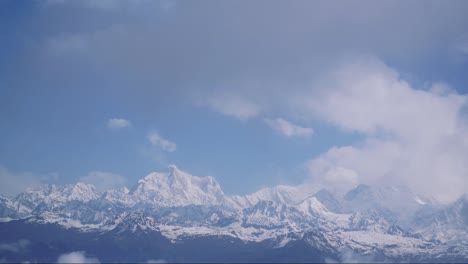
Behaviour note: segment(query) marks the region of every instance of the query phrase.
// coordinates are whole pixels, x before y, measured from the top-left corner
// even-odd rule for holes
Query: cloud
[[[83,6],[95,8],[72,8],[77,15],[72,24],[76,30],[71,31],[65,29],[54,34],[47,34],[44,47],[48,50],[57,50],[62,57],[41,56],[40,71],[47,71],[56,67],[43,67],[44,64],[59,64],[61,69],[70,69],[62,66],[70,62],[70,67],[77,67],[76,58],[86,66],[111,70],[112,75],[124,76],[131,80],[144,80],[141,84],[132,88],[133,94],[143,94],[141,100],[153,105],[158,101],[167,101],[170,96],[178,99],[192,95],[195,104],[206,106],[220,113],[243,120],[247,120],[286,106],[291,94],[302,95],[305,84],[331,62],[345,54],[374,54],[400,62],[415,61],[426,62],[428,57],[443,52],[456,44],[463,51],[465,46],[458,39],[468,33],[465,11],[468,3],[460,2],[446,4],[435,2],[413,2],[409,4],[397,2],[376,3],[367,1],[337,5],[336,3],[324,1],[302,2],[292,6],[279,2],[269,3],[267,11],[261,1],[248,6],[206,2],[198,5],[188,2],[178,2],[181,8],[170,15],[154,13],[145,19],[137,19],[124,15],[117,15],[106,10],[134,10],[133,14],[143,14],[155,6],[164,6],[169,2],[151,1],[108,1],[93,1],[53,1],[55,8],[71,11],[69,7]],[[62,24],[62,20],[69,20],[64,11],[62,16],[50,16],[51,21],[44,19],[49,24]],[[97,14],[98,18],[92,24],[87,17]],[[399,19],[394,19],[393,13],[399,13]],[[49,71],[54,76],[58,75],[56,71]],[[370,41],[366,36],[374,36]],[[343,28],[339,32],[335,28]]]
[[[98,1],[88,0],[75,1],[71,0],[46,0],[44,2],[46,6],[51,7],[63,5],[72,5],[72,6],[90,9],[95,9],[103,11],[117,11],[132,12],[141,11],[140,9],[144,8],[157,9],[161,9],[165,10],[173,8],[175,4],[174,1],[168,0],[159,1],[143,0],[122,1],[116,0],[102,0]]]
[[[281,118],[271,119],[266,118],[264,120],[268,126],[284,135],[288,137],[297,136],[301,136],[305,137],[312,136],[313,134],[313,130],[312,128],[302,127],[291,123]]]
[[[280,1],[268,3],[268,10],[260,0],[247,5],[218,2],[194,3],[190,1],[179,2],[181,8],[170,15],[155,15],[152,9],[140,4],[135,10],[134,14],[150,11],[151,15],[141,19],[113,13],[103,0],[103,7],[69,9],[66,5],[75,5],[76,1],[55,1],[63,4],[53,6],[63,12],[42,11],[34,14],[37,19],[29,41],[37,44],[29,57],[37,59],[27,64],[27,70],[52,81],[43,85],[52,87],[72,77],[69,73],[84,72],[81,67],[100,70],[103,75],[122,76],[124,80],[145,80],[132,87],[130,94],[140,96],[136,101],[150,107],[174,98],[181,102],[188,94],[194,102],[226,115],[245,120],[263,115],[286,116],[309,122],[324,121],[344,131],[364,137],[363,141],[347,146],[337,146],[310,162],[312,178],[322,180],[328,184],[345,182],[395,182],[406,183],[425,193],[434,193],[446,200],[466,191],[466,164],[467,134],[466,123],[460,113],[466,105],[466,95],[460,95],[440,83],[429,88],[415,87],[401,79],[398,71],[389,67],[379,60],[348,60],[338,65],[333,64],[344,54],[375,54],[409,70],[415,69],[428,74],[428,70],[452,65],[443,57],[447,50],[455,48],[460,53],[465,54],[467,42],[459,37],[468,35],[466,10],[468,2],[417,1],[408,3],[364,1],[339,4],[329,1],[305,1],[292,6]],[[177,145],[156,135],[147,137],[153,144],[167,151],[175,151]],[[49,25],[58,25],[53,33],[36,31]],[[95,80],[74,74],[80,81]],[[58,56],[50,56],[50,50],[57,50]],[[23,65],[17,66],[20,73]],[[113,2],[121,6],[122,1]]]
[[[96,171],[92,171],[94,172],[91,172],[87,175],[79,179],[80,182],[88,183],[94,185],[98,191],[105,191],[111,189],[117,189],[117,188],[125,186],[126,180],[123,176],[122,176],[107,172]]]
[[[0,182],[3,184],[0,184],[0,194],[11,196],[13,196],[23,191],[28,188],[33,187],[37,187],[48,181],[52,181],[57,179],[58,175],[54,173],[41,175],[28,172],[13,172],[9,170],[4,166],[0,165]]]
[[[110,129],[114,129],[115,130],[125,128],[130,126],[131,125],[129,121],[125,119],[117,118],[112,118],[114,119],[109,119],[107,123],[107,127]]]
[[[31,245],[29,240],[22,239],[17,242],[9,243],[0,243],[0,252],[3,251],[7,251],[17,253],[21,252]]]
[[[350,249],[346,249],[339,253],[341,253],[341,259],[340,263],[373,263],[377,262],[375,256],[370,254],[371,255],[363,255]]]
[[[96,258],[89,258],[85,256],[85,252],[83,251],[74,251],[76,252],[72,252],[60,255],[57,260],[57,263],[99,263],[99,260]]]
[[[151,259],[153,260],[149,260],[145,263],[168,263],[166,260],[162,259],[157,259],[155,260]]]
[[[205,2],[197,5],[189,2],[165,1],[56,1],[51,1],[54,8],[70,11],[70,7],[84,6],[93,8],[73,8],[73,12],[78,14],[72,24],[74,30],[70,32],[70,27],[56,31],[57,35],[46,35],[52,38],[62,35],[82,35],[91,39],[87,42],[88,51],[81,58],[93,62],[107,62],[109,67],[120,63],[124,72],[146,72],[148,77],[156,72],[159,79],[171,80],[171,84],[183,83],[192,90],[192,84],[209,89],[222,90],[235,80],[250,79],[251,83],[262,85],[261,79],[273,79],[272,83],[283,78],[291,80],[309,75],[311,68],[319,68],[335,54],[367,52],[398,59],[423,59],[435,52],[446,51],[447,47],[458,41],[459,36],[467,33],[466,3],[462,1],[448,4],[437,2],[415,2],[409,3],[395,2],[375,3],[371,1],[342,4],[325,1],[301,2],[293,6],[278,2],[268,2],[269,8],[265,9],[262,1],[247,5],[239,4]],[[116,15],[108,10],[130,10],[137,15],[152,13],[149,19],[136,19],[123,15]],[[180,5],[180,11],[168,16],[157,14],[154,10],[165,10],[168,3]],[[45,19],[43,23],[59,23],[69,19],[65,13]],[[114,30],[115,25],[123,25],[123,31]],[[89,17],[97,13],[99,17],[89,22]],[[399,19],[394,19],[394,13],[399,13]],[[157,87],[168,87],[172,90],[176,85]],[[40,14],[48,17],[47,11]],[[278,13],[283,14],[278,20]],[[367,36],[375,36],[370,40]],[[338,32],[336,28],[344,29]]]
[[[315,85],[320,88],[310,94],[296,98],[297,108],[305,114],[314,115],[348,131],[354,131],[374,136],[377,132],[387,132],[398,137],[408,139],[420,138],[425,135],[431,137],[454,133],[457,129],[458,113],[467,101],[467,97],[454,93],[442,94],[438,92],[429,91],[412,88],[410,84],[399,78],[398,72],[390,68],[378,60],[371,59],[342,64],[332,71],[325,80],[318,81]],[[423,134],[420,128],[427,128]],[[442,86],[438,82],[437,87]]]
[[[167,152],[172,152],[176,151],[176,145],[175,143],[170,141],[163,138],[156,132],[151,132],[153,133],[149,133],[147,137],[149,141],[150,141],[152,145],[157,147]]]
[[[335,147],[317,158],[310,161],[309,167],[313,180],[330,185],[334,182],[385,184],[404,184],[423,194],[436,197],[443,202],[453,201],[461,195],[468,192],[468,182],[466,178],[468,174],[468,125],[462,110],[467,107],[468,97],[447,89],[441,90],[441,83],[427,89],[416,89],[400,78],[398,72],[377,60],[363,60],[343,64],[331,71],[330,75],[316,84],[322,88],[296,100],[297,110],[312,117],[326,121],[346,131],[361,133],[365,138],[361,143],[351,146]]]
[[[207,95],[207,103],[212,109],[225,115],[230,116],[237,118],[241,120],[246,120],[254,117],[260,114],[263,108],[257,103],[252,101],[247,98],[235,95],[221,94],[223,95],[218,94],[216,95]]]

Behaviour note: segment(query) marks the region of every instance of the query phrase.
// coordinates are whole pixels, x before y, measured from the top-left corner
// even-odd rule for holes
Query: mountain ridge
[[[468,210],[466,204],[466,197],[451,205],[442,207],[412,193],[409,189],[392,187],[378,188],[365,185],[360,185],[341,196],[323,189],[311,194],[303,187],[281,186],[266,188],[245,196],[227,196],[213,177],[197,177],[180,170],[175,165],[171,165],[168,172],[154,172],[141,179],[133,190],[123,188],[100,193],[91,185],[83,183],[61,186],[47,185],[34,189],[29,189],[13,198],[0,196],[0,217],[4,223],[26,220],[25,224],[57,225],[66,230],[119,234],[123,232],[140,236],[157,233],[172,243],[184,243],[189,239],[202,239],[210,237],[222,239],[238,239],[247,243],[267,243],[270,248],[281,248],[301,241],[314,248],[326,252],[341,252],[349,250],[366,255],[380,254],[392,258],[404,256],[435,256],[447,254],[467,259],[468,247],[465,242],[468,237],[466,230]],[[401,198],[407,205],[402,215],[392,202],[393,197]],[[445,226],[450,226],[450,232],[443,233]],[[449,247],[456,247],[456,252],[447,251]],[[426,221],[415,221],[419,216]]]

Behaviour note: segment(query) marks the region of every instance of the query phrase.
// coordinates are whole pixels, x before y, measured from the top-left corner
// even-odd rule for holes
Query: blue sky
[[[0,117],[2,121],[0,136],[0,176],[3,182],[9,182],[2,191],[12,194],[30,185],[45,183],[72,183],[97,172],[107,173],[111,187],[125,184],[130,187],[151,171],[166,170],[167,164],[176,164],[182,169],[198,176],[213,175],[228,194],[245,194],[266,186],[311,182],[317,186],[347,187],[360,183],[384,182],[409,185],[424,193],[437,193],[444,199],[452,199],[448,190],[457,185],[456,196],[467,192],[466,167],[463,163],[468,154],[462,147],[466,145],[466,95],[468,87],[468,7],[465,1],[350,1],[346,3],[330,3],[326,1],[262,1],[248,2],[226,1],[6,1],[0,1]],[[109,126],[110,119],[125,119],[119,125]],[[439,174],[454,175],[448,180],[443,180]],[[429,176],[431,184],[419,184]],[[433,162],[433,167],[422,167]]]

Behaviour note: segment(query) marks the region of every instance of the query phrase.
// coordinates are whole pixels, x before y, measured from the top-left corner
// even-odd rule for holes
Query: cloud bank
[[[57,263],[76,263],[74,264],[81,263],[99,263],[99,260],[96,258],[92,258],[86,257],[85,252],[83,251],[75,251],[77,252],[72,252],[60,255],[57,260]]]
[[[377,60],[364,60],[343,64],[331,71],[329,75],[315,84],[322,89],[313,91],[307,96],[296,98],[297,110],[303,114],[332,124],[345,131],[359,133],[365,136],[364,140],[353,146],[340,146],[332,148],[324,154],[308,163],[312,180],[330,185],[347,183],[354,184],[360,182],[376,184],[404,184],[421,193],[435,197],[444,202],[452,201],[468,191],[468,162],[468,126],[466,116],[468,97],[457,93],[438,83],[424,89],[416,89],[400,78],[398,72]]]

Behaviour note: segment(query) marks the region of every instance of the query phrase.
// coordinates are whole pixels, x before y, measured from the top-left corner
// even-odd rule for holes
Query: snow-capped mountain
[[[376,213],[382,216],[392,223],[400,225],[409,228],[414,224],[413,222],[415,214],[421,211],[426,210],[430,211],[438,209],[438,205],[433,199],[424,197],[413,192],[408,188],[403,186],[388,186],[372,187],[364,184],[360,184],[355,188],[345,194],[340,204],[345,212],[359,212],[365,214],[372,214]]]
[[[178,169],[174,164],[169,167],[169,173],[152,173],[138,181],[138,185],[132,194],[136,202],[148,204],[163,207],[174,207],[192,205],[218,205],[223,203],[225,199],[224,193],[219,185],[214,178],[210,176],[202,178],[193,176]]]
[[[56,226],[68,232],[78,232],[82,234],[99,234],[98,236],[116,236],[124,240],[129,236],[146,237],[150,240],[156,236],[159,242],[170,248],[188,244],[191,240],[229,242],[240,246],[246,243],[273,250],[305,247],[320,255],[336,260],[342,260],[344,252],[375,257],[382,260],[411,259],[415,261],[435,258],[441,260],[466,260],[468,256],[468,228],[468,209],[466,196],[449,206],[442,206],[403,187],[375,187],[360,185],[344,194],[339,194],[323,189],[313,194],[307,186],[279,186],[263,189],[245,196],[227,196],[213,177],[195,177],[171,165],[168,172],[152,173],[140,180],[134,189],[123,188],[98,193],[93,185],[81,183],[60,186],[46,185],[36,189],[29,189],[13,198],[0,196],[0,216],[4,228],[20,224],[30,226]]]
[[[300,202],[308,196],[311,195],[304,188],[303,186],[296,187],[292,186],[279,185],[274,187],[261,189],[257,192],[240,197],[241,196],[236,196],[232,197],[237,203],[243,207],[247,207],[252,206],[256,204],[260,201],[270,201],[278,203],[291,205]]]

